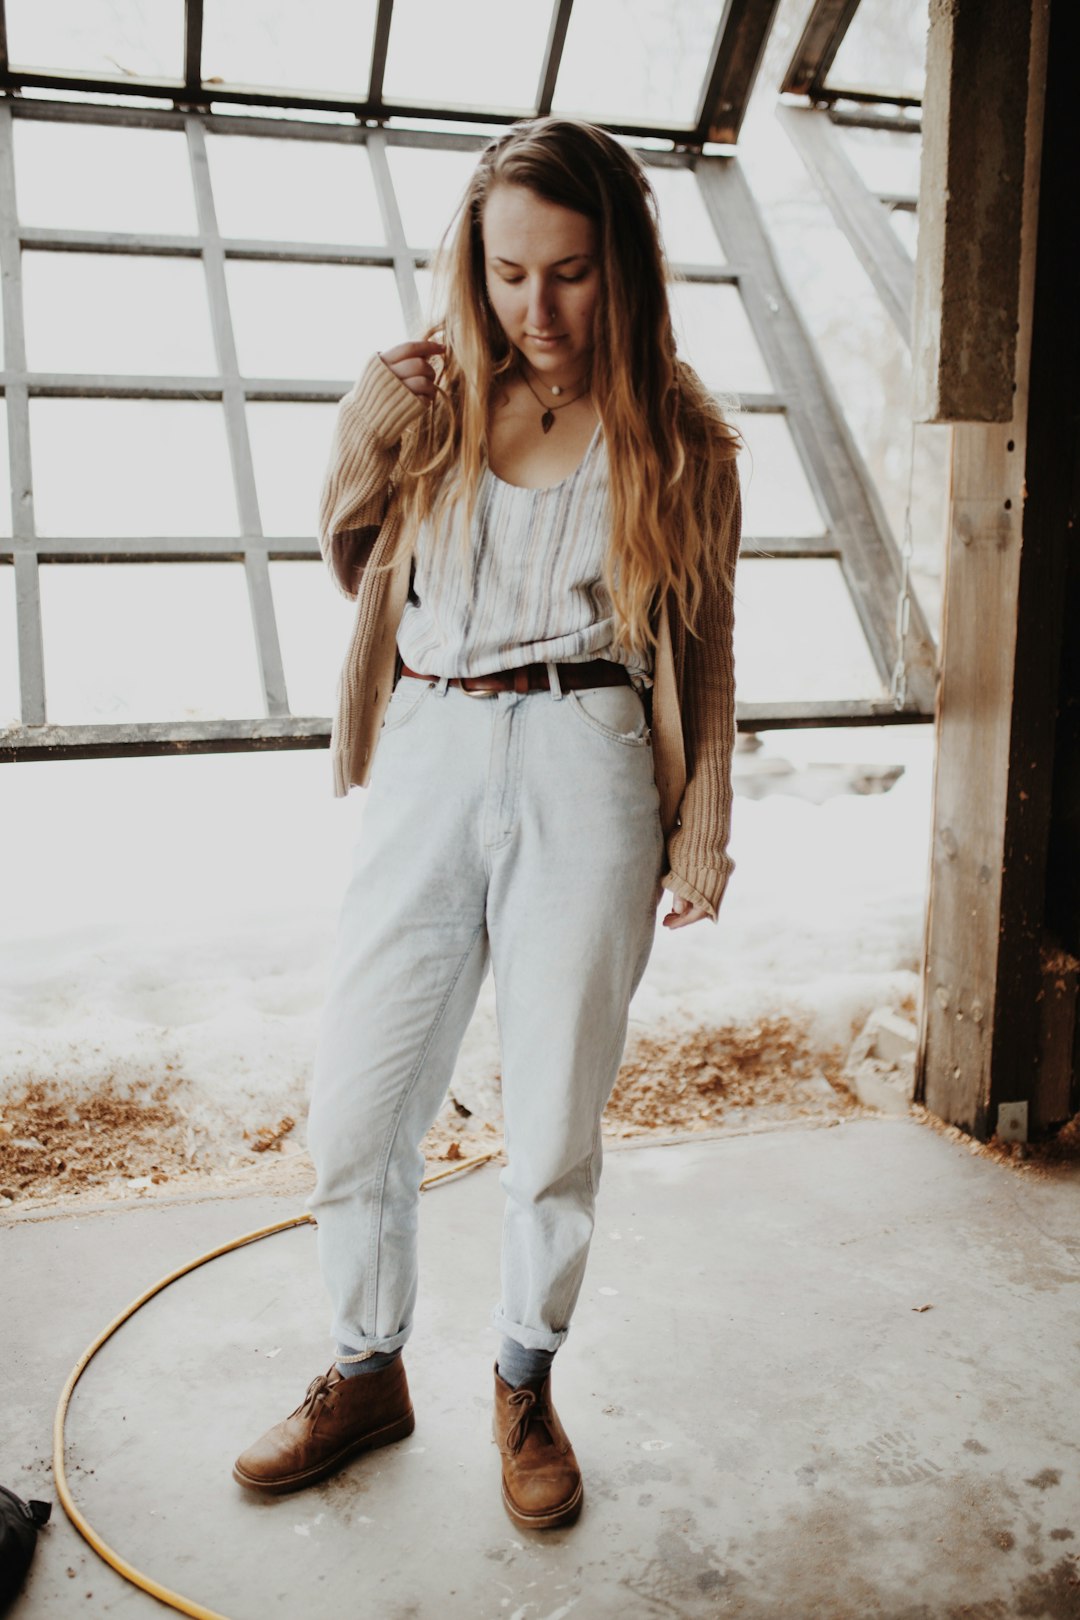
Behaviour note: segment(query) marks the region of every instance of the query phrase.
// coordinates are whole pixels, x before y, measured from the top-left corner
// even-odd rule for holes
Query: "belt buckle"
[[[498,697],[499,688],[479,688],[475,689],[467,687],[462,683],[459,689],[471,698],[481,698],[485,699]]]

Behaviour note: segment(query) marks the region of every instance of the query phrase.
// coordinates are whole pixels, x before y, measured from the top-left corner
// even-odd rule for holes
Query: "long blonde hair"
[[[603,429],[608,461],[611,538],[603,572],[616,617],[615,639],[629,650],[656,644],[650,612],[664,590],[671,589],[688,628],[692,631],[704,573],[719,574],[730,590],[733,560],[717,546],[727,532],[738,484],[734,462],[742,439],[693,369],[677,356],[667,297],[669,275],[660,238],[656,199],[642,162],[606,132],[583,121],[551,117],[518,123],[485,148],[435,258],[435,307],[444,313],[424,334],[444,341],[435,405],[404,444],[397,479],[406,519],[431,519],[438,531],[467,530],[487,454],[488,418],[494,387],[515,365],[516,357],[487,295],[482,223],[486,200],[497,185],[516,185],[589,218],[595,224],[600,264],[600,286],[593,335],[591,390]]]

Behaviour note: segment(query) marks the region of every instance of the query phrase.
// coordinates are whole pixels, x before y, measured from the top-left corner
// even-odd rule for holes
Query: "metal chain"
[[[901,576],[896,608],[896,633],[897,655],[892,674],[891,693],[895,710],[899,711],[905,706],[907,694],[907,674],[905,658],[906,637],[909,629],[911,605],[910,567],[914,552],[912,533],[912,498],[913,492],[916,426],[913,411],[910,415],[910,443],[909,464],[901,554]]]

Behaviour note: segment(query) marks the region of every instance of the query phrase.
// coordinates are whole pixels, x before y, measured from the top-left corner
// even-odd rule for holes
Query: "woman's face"
[[[595,225],[586,216],[542,198],[524,186],[500,184],[489,194],[482,218],[487,290],[491,304],[508,339],[542,379],[551,383],[574,380],[588,370],[600,278]]]

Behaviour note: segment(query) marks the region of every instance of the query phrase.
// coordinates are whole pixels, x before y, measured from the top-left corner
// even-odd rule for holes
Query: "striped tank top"
[[[530,489],[505,483],[485,466],[477,492],[467,557],[463,557],[460,535],[435,535],[429,519],[419,526],[414,547],[415,575],[397,634],[398,651],[409,668],[439,676],[477,676],[535,661],[578,662],[603,657],[625,664],[637,689],[653,685],[649,653],[628,652],[612,645],[615,622],[612,603],[602,577],[610,530],[607,454],[599,422],[583,459],[574,472],[553,487]]]

